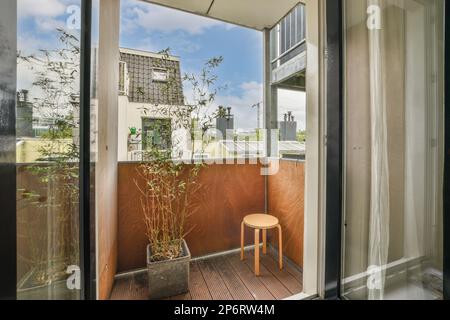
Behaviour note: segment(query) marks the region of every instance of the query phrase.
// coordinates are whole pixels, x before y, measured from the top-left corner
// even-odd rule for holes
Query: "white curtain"
[[[442,51],[443,29],[443,0],[347,0],[345,9],[346,33],[346,175],[344,283],[344,293],[350,298],[375,300],[388,299],[427,299],[441,296],[442,286],[442,201],[439,197],[442,192],[442,168],[443,58]]]
[[[388,261],[389,241],[389,222],[390,214],[389,181],[388,144],[387,109],[385,87],[385,79],[386,71],[384,65],[385,54],[384,47],[384,30],[375,28],[369,30],[370,99],[371,135],[371,195],[370,208],[369,231],[368,263],[372,278],[368,285],[368,298],[371,300],[383,299],[385,280],[385,267]],[[373,5],[383,9],[384,0],[368,0],[368,7]],[[381,20],[382,10],[379,10]]]

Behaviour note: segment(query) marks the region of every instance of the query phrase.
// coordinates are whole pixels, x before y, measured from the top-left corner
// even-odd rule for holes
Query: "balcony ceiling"
[[[301,1],[297,0],[208,0],[143,0],[147,2],[157,4],[216,19],[226,22],[259,30],[272,27]]]

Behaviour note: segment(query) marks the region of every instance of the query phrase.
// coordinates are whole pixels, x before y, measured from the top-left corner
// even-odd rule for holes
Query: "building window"
[[[129,82],[130,84],[129,78],[127,64],[126,62],[120,61],[119,64],[119,95],[128,95],[129,91]]]
[[[274,68],[278,67],[296,56],[304,50],[305,30],[306,30],[305,11],[305,5],[300,4],[295,8],[271,30],[271,59],[274,64]]]
[[[166,150],[169,151],[172,146],[172,136],[171,119],[163,119],[147,118],[143,118],[142,121],[142,147],[143,151],[159,150],[162,151]]]
[[[167,82],[168,80],[168,71],[165,69],[153,69],[152,72],[152,80],[154,81],[163,82]]]

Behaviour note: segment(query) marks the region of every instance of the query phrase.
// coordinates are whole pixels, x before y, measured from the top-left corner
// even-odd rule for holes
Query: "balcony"
[[[243,299],[254,300],[282,299],[302,293],[304,182],[304,161],[280,160],[278,173],[272,176],[261,176],[262,164],[213,164],[203,168],[198,179],[202,187],[193,200],[198,204],[198,210],[188,218],[188,229],[192,229],[186,238],[192,256],[189,293],[172,299]],[[67,291],[58,289],[59,277],[44,280],[44,287],[34,286],[31,280],[45,277],[39,275],[39,261],[51,261],[53,266],[51,275],[56,276],[59,265],[65,265],[65,261],[59,261],[58,257],[65,257],[67,252],[76,252],[71,246],[77,247],[77,230],[65,216],[77,220],[78,207],[61,198],[71,196],[63,192],[56,194],[58,198],[48,198],[44,196],[48,181],[42,178],[42,170],[57,172],[58,168],[53,168],[48,164],[22,164],[17,167],[19,198],[18,215],[18,231],[20,235],[18,245],[21,249],[19,277],[27,280],[20,289],[23,298],[39,295],[39,290],[50,290],[52,297],[63,298]],[[118,163],[118,203],[117,258],[117,271],[110,299],[148,299],[148,285],[146,278],[146,247],[148,243],[142,211],[139,205],[139,197],[134,180],[139,179],[137,162]],[[244,262],[239,258],[240,238],[240,224],[247,214],[258,212],[264,213],[267,200],[268,212],[278,218],[283,231],[284,269],[279,271],[277,264],[278,248],[276,231],[267,231],[268,255],[261,255],[261,275],[257,278],[254,273],[253,231],[246,227],[245,240],[246,250]],[[63,237],[67,240],[68,233],[74,241],[67,241],[48,252],[47,243],[51,237]],[[98,238],[107,236],[107,229],[99,229]],[[63,182],[55,180],[54,188],[61,188]],[[108,286],[108,282],[100,280],[100,287]],[[77,166],[64,164],[76,170]],[[109,221],[102,221],[103,225],[108,225]],[[35,198],[32,193],[42,195]],[[107,252],[99,248],[100,254]]]
[[[302,292],[303,240],[304,168],[304,162],[281,160],[278,174],[267,177],[261,175],[261,164],[212,164],[202,169],[199,178],[201,191],[194,197],[199,209],[189,218],[187,228],[192,230],[186,238],[193,260],[190,271],[191,279],[190,293],[180,298],[203,299],[236,299],[242,288],[247,288],[242,291],[249,299],[282,299]],[[145,280],[146,252],[147,240],[138,195],[134,181],[139,178],[137,172],[137,162],[119,163],[118,220],[118,272],[111,295],[111,299],[140,298],[145,299],[148,285]],[[257,212],[265,212],[266,199],[269,213],[278,218],[283,230],[283,250],[286,266],[281,272],[275,266],[277,239],[276,234],[268,233],[268,255],[261,258],[261,276],[257,278],[253,272],[253,238],[252,230],[246,229],[245,239],[247,248],[245,261],[241,262],[236,251],[240,249],[240,224],[246,215]],[[222,288],[218,295],[213,287]]]

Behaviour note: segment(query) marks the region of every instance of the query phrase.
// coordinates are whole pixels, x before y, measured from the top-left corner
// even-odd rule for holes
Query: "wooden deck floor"
[[[190,262],[190,291],[186,294],[170,298],[174,300],[279,300],[300,293],[302,289],[302,270],[289,261],[285,261],[284,269],[280,271],[273,252],[261,257],[260,269],[261,277],[255,277],[253,270],[253,251],[247,251],[245,261],[240,260],[239,254],[232,254]],[[115,281],[110,300],[147,300],[147,276],[145,271],[123,276],[119,276]]]

